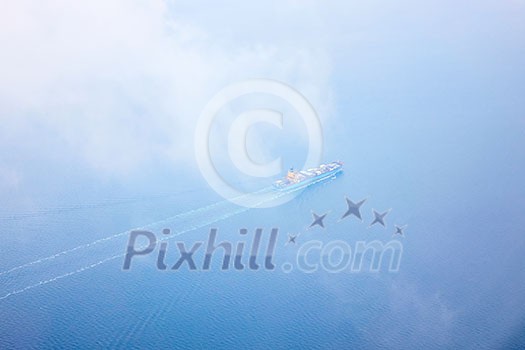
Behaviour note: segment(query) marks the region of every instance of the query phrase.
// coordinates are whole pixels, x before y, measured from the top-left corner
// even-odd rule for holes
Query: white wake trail
[[[0,297],[0,301],[4,300],[10,297],[30,290],[77,274],[93,268],[110,261],[124,257],[127,253],[122,253],[104,259],[73,271],[44,280],[10,292]],[[222,221],[251,209],[251,207],[237,207],[235,210],[223,213],[219,216],[203,221],[163,238],[157,240],[157,242],[166,241],[185,233],[190,232],[214,223]],[[125,235],[133,230],[129,230],[86,244],[26,264],[15,267],[0,274],[6,274],[23,268],[41,263],[72,252],[84,248]],[[188,216],[195,214],[204,213],[225,203],[232,203],[226,200],[211,205],[186,212],[177,215],[137,229],[143,229],[179,218]],[[311,186],[319,182],[327,180],[323,179],[315,182],[310,183],[302,187],[289,191],[275,192],[275,196],[269,197],[262,201],[257,203],[253,203],[252,207],[256,207],[284,196]],[[269,188],[256,192],[259,193],[268,192]],[[246,194],[238,197],[239,199],[246,196],[250,196],[253,194]]]
[[[103,238],[96,240],[92,242],[83,244],[76,247],[65,250],[46,257],[41,258],[34,261],[22,264],[4,271],[0,272],[0,276],[4,275],[45,262],[49,261],[76,251],[91,247],[99,244],[125,235],[134,230],[143,230],[163,223],[168,222],[194,214],[211,210],[230,201],[225,200],[207,206],[195,209],[185,212],[176,215],[147,225],[128,230]],[[241,198],[247,195],[242,195],[235,198],[236,199],[243,199]]]

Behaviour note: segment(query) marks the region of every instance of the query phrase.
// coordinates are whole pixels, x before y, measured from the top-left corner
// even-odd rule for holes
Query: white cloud
[[[57,0],[45,2],[22,1],[5,4],[0,12],[0,48],[3,54],[0,58],[0,120],[4,126],[0,135],[16,135],[34,145],[28,149],[46,158],[46,145],[50,137],[64,143],[63,152],[72,152],[79,161],[85,162],[102,173],[117,176],[134,170],[149,160],[166,157],[177,162],[193,162],[192,140],[195,121],[207,100],[223,86],[236,80],[254,77],[264,77],[280,79],[299,87],[319,106],[330,95],[327,87],[330,70],[328,57],[321,47],[314,49],[288,46],[277,39],[271,44],[245,43],[240,45],[232,38],[220,36],[192,21],[191,15],[180,19],[176,8],[168,8],[163,1],[104,1],[74,2]],[[14,147],[5,137],[0,142],[2,148]]]

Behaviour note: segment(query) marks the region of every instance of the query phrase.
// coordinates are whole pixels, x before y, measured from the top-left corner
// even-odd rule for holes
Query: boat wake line
[[[314,185],[319,182],[327,180],[325,179],[310,183],[302,187],[287,191],[280,191],[276,192],[269,187],[256,192],[239,196],[236,199],[248,198],[254,194],[272,194],[267,198],[248,207],[239,207],[233,204],[228,200],[220,201],[210,205],[195,209],[140,227],[122,232],[68,249],[46,257],[14,267],[4,271],[0,272],[0,276],[4,276],[12,274],[13,272],[27,269],[31,267],[36,267],[42,264],[70,254],[74,252],[78,252],[127,235],[134,230],[144,230],[168,224],[181,228],[168,236],[157,239],[157,242],[168,240],[180,235],[230,218],[270,201],[276,200],[282,197]],[[125,252],[119,254],[113,255],[66,273],[57,275],[26,286],[22,288],[14,289],[0,297],[0,302],[12,296],[23,293],[37,287],[49,284],[91,269],[98,266],[125,256]]]

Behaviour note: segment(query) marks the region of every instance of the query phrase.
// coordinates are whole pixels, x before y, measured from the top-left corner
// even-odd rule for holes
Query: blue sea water
[[[525,349],[525,152],[524,6],[521,1],[437,2],[404,1],[387,3],[372,2],[295,3],[308,9],[265,2],[234,3],[220,9],[195,2],[168,3],[169,11],[112,3],[106,9],[47,5],[7,11],[3,40],[14,40],[2,47],[0,158],[0,189],[0,349],[186,348],[211,349]],[[195,133],[193,122],[208,100],[223,84],[254,77],[278,79],[303,93],[318,112],[323,129],[323,161],[344,160],[346,172],[332,182],[312,186],[284,206],[246,210],[226,201],[212,190],[198,170],[190,148],[182,161],[167,151],[188,145],[177,138]],[[247,243],[261,227],[266,243],[272,227],[280,229],[275,253],[276,271],[219,271],[220,259],[214,259],[212,271],[158,271],[155,254],[133,260],[130,271],[122,271],[129,230],[145,226],[160,237],[163,228],[185,232],[170,239],[166,261],[173,265],[177,259],[175,241],[191,244],[206,240],[211,229],[216,227],[220,240],[242,241],[239,229],[247,228]],[[399,271],[348,273],[282,271],[283,263],[293,262],[301,245],[311,240],[355,242],[362,240],[398,241],[404,247]],[[299,118],[292,119],[281,132],[263,124],[263,133],[249,138],[273,156],[282,156],[287,166],[303,164],[307,146],[304,126]],[[339,220],[346,209],[345,195],[355,201],[365,199],[362,222],[353,217]],[[372,209],[388,212],[385,226],[367,227],[373,218]],[[310,228],[311,212],[326,214],[326,228]],[[241,100],[225,116],[230,123],[249,103]],[[213,156],[227,158],[227,153],[211,140]],[[394,236],[394,225],[407,225],[404,237]],[[228,160],[218,165],[219,170],[236,170]],[[286,244],[288,234],[299,234],[296,245]],[[254,100],[257,108],[267,107],[264,99]],[[168,20],[166,32],[153,30]],[[281,109],[288,118],[290,107]],[[152,42],[162,46],[138,45]]]
[[[488,205],[483,192],[498,195],[488,186],[464,199],[446,187],[454,186],[434,179],[432,187],[423,179],[409,183],[412,191],[371,185],[364,171],[347,164],[345,173],[332,181],[310,187],[289,203],[275,208],[246,210],[222,200],[205,187],[184,190],[159,196],[123,198],[98,203],[47,209],[24,215],[5,216],[2,221],[3,241],[12,240],[3,248],[0,267],[5,271],[33,260],[80,246],[77,250],[0,275],[2,294],[34,286],[0,301],[2,348],[107,348],[320,348],[474,348],[517,347],[522,342],[524,281],[521,260],[524,238],[511,241],[504,234],[513,231],[513,221],[496,220],[506,211],[513,218],[512,205]],[[265,241],[273,227],[280,229],[275,257],[276,271],[220,271],[221,254],[213,258],[212,271],[191,271],[184,267],[176,271],[157,271],[155,254],[134,260],[130,271],[122,271],[123,257],[95,265],[106,258],[124,253],[129,229],[151,224],[148,228],[160,236],[162,227],[175,231],[195,225],[196,229],[186,231],[167,242],[182,241],[189,247],[196,241],[206,241],[210,228],[217,228],[219,240],[241,241],[240,228],[248,229],[247,242],[258,227],[263,229]],[[288,233],[299,233],[298,242],[344,240],[352,245],[359,240],[398,240],[404,245],[399,273],[390,273],[383,268],[380,272],[332,273],[320,270],[310,274],[297,271],[286,273],[279,269],[283,262],[293,262],[298,247],[286,243]],[[345,195],[355,200],[367,198],[362,210],[363,222],[352,217],[339,221],[346,208]],[[372,208],[380,210],[392,209],[386,218],[387,228],[366,226],[372,219]],[[308,227],[312,221],[311,211],[328,214],[325,220],[326,229]],[[408,224],[405,237],[393,237],[394,224]],[[166,261],[173,264],[178,257],[175,249],[168,248]],[[87,267],[83,271],[39,285],[35,284]],[[118,233],[125,234],[93,245],[81,246]],[[201,224],[218,213],[212,224]],[[186,212],[194,213],[182,218],[173,215]]]

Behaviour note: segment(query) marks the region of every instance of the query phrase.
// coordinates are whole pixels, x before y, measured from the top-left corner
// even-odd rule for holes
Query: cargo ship
[[[337,161],[326,164],[322,164],[318,167],[300,171],[296,171],[292,168],[289,170],[285,178],[279,180],[273,183],[273,187],[278,190],[290,190],[306,186],[309,184],[331,178],[334,178],[338,174],[342,172],[343,163],[341,161]]]

